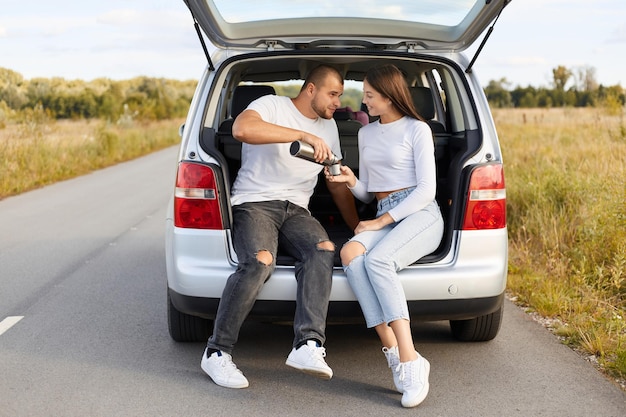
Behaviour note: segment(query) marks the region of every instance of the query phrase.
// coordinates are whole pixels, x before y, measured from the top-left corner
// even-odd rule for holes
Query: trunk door
[[[204,33],[216,47],[226,49],[301,49],[336,48],[417,49],[439,51],[462,51],[470,46],[499,14],[511,0],[420,0],[386,1],[364,0],[360,2],[317,2],[297,0],[274,0],[261,2],[257,0],[184,0]]]

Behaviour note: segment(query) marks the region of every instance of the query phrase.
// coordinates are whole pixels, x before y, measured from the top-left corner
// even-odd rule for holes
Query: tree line
[[[511,88],[511,83],[504,78],[497,80],[491,80],[484,91],[491,106],[500,108],[513,107],[531,108],[538,107],[590,107],[605,106],[620,111],[626,103],[626,97],[625,90],[619,85],[607,86],[597,83],[595,75],[595,68],[589,67],[568,68],[564,66],[558,66],[552,70],[552,81],[550,87],[541,87],[537,88],[532,86]]]
[[[0,126],[12,118],[18,118],[22,112],[36,110],[53,119],[83,119],[98,118],[115,122],[128,119],[161,120],[186,116],[197,82],[193,80],[182,81],[142,76],[127,80],[115,81],[104,77],[92,81],[68,80],[61,78],[35,78],[28,80],[15,71],[0,67]],[[518,86],[513,89],[507,79],[491,80],[484,90],[491,107],[587,107],[604,106],[621,111],[626,102],[625,90],[619,85],[605,87],[596,81],[594,67],[586,67],[570,69],[563,66],[553,69],[553,78],[551,87]],[[353,108],[360,108],[360,91],[347,89],[342,100]],[[277,94],[297,95],[298,86],[277,86]]]
[[[55,119],[82,119],[99,118],[112,121],[118,121],[126,117],[149,120],[161,120],[186,116],[197,83],[195,80],[181,81],[143,76],[121,81],[102,78],[87,82],[80,80],[68,80],[61,78],[35,78],[28,80],[18,73],[7,68],[0,68],[0,122],[29,109],[39,109],[44,111],[48,117]]]

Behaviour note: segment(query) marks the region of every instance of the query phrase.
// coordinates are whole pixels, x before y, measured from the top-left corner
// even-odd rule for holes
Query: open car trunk
[[[223,100],[218,106],[218,116],[212,127],[205,129],[201,143],[202,148],[221,162],[225,185],[231,187],[241,163],[241,143],[232,137],[232,124],[235,117],[244,110],[251,101],[265,94],[275,94],[273,83],[292,79],[300,85],[305,74],[301,72],[305,62],[309,68],[320,63],[330,63],[341,69],[346,80],[346,88],[350,88],[350,81],[360,82],[369,67],[386,63],[393,63],[405,72],[419,113],[427,120],[433,131],[438,182],[437,197],[445,222],[444,236],[438,250],[417,261],[421,263],[434,262],[444,258],[450,250],[455,235],[454,231],[459,229],[464,201],[464,164],[480,147],[481,140],[480,131],[476,128],[467,128],[471,124],[464,120],[467,114],[473,114],[472,109],[465,109],[455,85],[463,78],[454,72],[459,70],[447,62],[437,62],[428,57],[407,59],[390,55],[383,58],[357,54],[349,59],[343,50],[343,58],[335,59],[332,55],[303,57],[294,52],[292,57],[284,53],[277,60],[265,59],[261,65],[249,61],[235,62],[229,72],[229,81],[231,85],[224,89]],[[322,173],[309,205],[310,211],[326,229],[338,249],[353,235],[335,205],[325,183],[324,177]],[[340,109],[335,114],[343,155],[343,163],[350,166],[358,176],[358,147],[357,132],[362,125],[373,120],[362,110],[351,112]],[[361,219],[373,218],[375,214],[375,203],[364,204],[356,199],[357,210]],[[293,258],[279,254],[277,264],[293,264]],[[338,251],[335,265],[340,266]]]

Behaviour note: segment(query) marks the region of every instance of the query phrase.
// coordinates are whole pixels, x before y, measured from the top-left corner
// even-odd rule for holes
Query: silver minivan
[[[230,188],[241,164],[241,145],[231,134],[232,121],[257,97],[282,91],[286,85],[301,85],[308,71],[321,63],[333,65],[343,74],[346,89],[360,90],[365,72],[373,66],[392,63],[403,71],[411,88],[416,107],[432,128],[436,154],[438,189],[437,198],[445,219],[445,233],[439,248],[399,273],[413,320],[449,320],[452,336],[461,341],[484,341],[494,339],[500,328],[507,274],[506,196],[502,156],[489,107],[473,68],[475,57],[464,56],[463,51],[480,38],[484,43],[494,22],[510,0],[399,1],[344,3],[297,2],[291,1],[186,0],[207,59],[183,128],[176,177],[166,217],[166,246],[168,318],[170,335],[175,341],[205,341],[212,330],[212,323],[226,280],[237,268],[237,256],[232,246]],[[295,307],[296,287],[293,258],[279,254],[275,271],[262,290],[249,317],[270,320],[292,319]],[[335,112],[342,148],[342,162],[358,173],[357,131],[372,120],[365,109],[353,104]],[[308,209],[326,229],[339,249],[352,234],[341,218],[321,177]],[[336,256],[329,310],[329,323],[363,320],[359,306]],[[360,217],[374,216],[375,207],[356,201]],[[210,55],[207,42],[215,45]]]

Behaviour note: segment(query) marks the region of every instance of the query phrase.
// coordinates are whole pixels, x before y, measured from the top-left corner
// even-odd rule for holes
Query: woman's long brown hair
[[[411,117],[425,122],[423,117],[419,115],[416,109],[406,80],[403,74],[395,65],[388,64],[381,66],[375,67],[371,69],[366,73],[365,78],[372,88],[385,97],[391,100],[392,103],[402,115]]]

